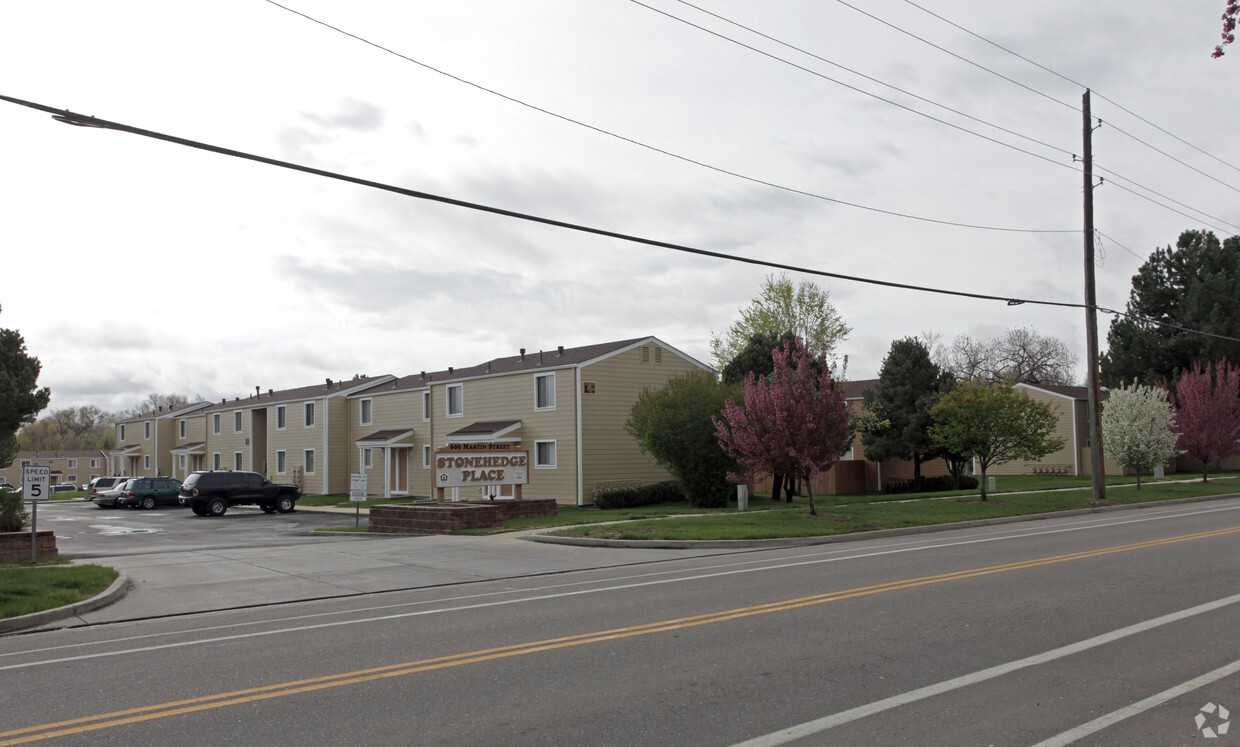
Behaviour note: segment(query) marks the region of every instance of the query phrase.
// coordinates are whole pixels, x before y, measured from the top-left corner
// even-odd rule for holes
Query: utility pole
[[[1092,133],[1093,129],[1090,102],[1090,92],[1087,88],[1083,96],[1083,158],[1084,190],[1084,298],[1086,319],[1088,411],[1093,499],[1098,502],[1106,499],[1103,445],[1100,421],[1101,415],[1100,388],[1098,374],[1098,336],[1096,314],[1094,225],[1092,154]]]

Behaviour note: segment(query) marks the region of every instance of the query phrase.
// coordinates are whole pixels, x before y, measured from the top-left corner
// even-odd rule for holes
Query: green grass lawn
[[[106,590],[115,580],[119,574],[115,569],[92,565],[74,566],[63,564],[45,565],[31,565],[29,561],[0,563],[0,619],[29,614],[86,600]]]
[[[1000,483],[999,492],[990,493],[988,502],[980,501],[977,492],[923,494],[826,496],[815,499],[818,516],[809,515],[807,499],[797,498],[793,504],[774,504],[765,496],[751,502],[749,512],[738,512],[733,508],[693,516],[628,522],[614,525],[577,526],[552,532],[558,536],[587,537],[610,539],[658,539],[681,540],[753,539],[834,535],[880,529],[900,528],[1021,515],[1240,492],[1240,483],[1234,477],[1214,476],[1210,483],[1163,483],[1144,486],[1139,490],[1118,478],[1104,502],[1094,502],[1088,478],[1040,477],[1002,478],[1015,484]],[[794,510],[762,510],[778,506]],[[598,512],[607,518],[614,512]]]

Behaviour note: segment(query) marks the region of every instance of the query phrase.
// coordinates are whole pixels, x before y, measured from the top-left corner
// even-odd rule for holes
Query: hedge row
[[[597,508],[605,510],[629,508],[664,503],[684,501],[684,496],[678,484],[674,482],[663,482],[639,486],[610,489],[595,493],[594,504]]]

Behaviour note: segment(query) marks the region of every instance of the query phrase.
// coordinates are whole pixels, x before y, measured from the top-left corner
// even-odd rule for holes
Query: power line
[[[633,3],[671,19],[682,23],[771,59],[778,61],[848,89],[946,126],[1058,166],[1075,170],[1072,166],[1034,152],[1021,148],[942,119],[836,79],[714,31],[644,3],[639,0],[629,0]],[[1065,154],[1072,155],[1069,151],[1046,145]],[[1045,145],[1037,140],[1040,145]],[[1001,129],[995,125],[989,125]]]
[[[747,31],[775,43],[806,55],[829,65],[936,107],[1033,143],[1066,155],[1074,155],[1070,151],[982,119],[860,72],[810,51],[782,40],[734,20],[694,4],[686,0],[677,0],[678,2],[719,20]],[[706,29],[674,16],[664,13],[670,17],[705,31]],[[637,4],[653,10],[650,6],[632,0]],[[720,36],[729,41],[746,46],[735,40]],[[789,64],[793,64],[780,58],[774,58]]]
[[[1090,88],[1094,95],[1149,126],[1227,167],[1240,172],[1240,167],[1231,164],[1176,135],[1087,86],[1055,70],[1041,64],[963,26],[910,0],[903,0],[908,4],[937,19],[975,38],[1001,50],[1031,65],[1082,89]],[[1232,189],[1236,189],[1195,168],[1129,133],[1111,124],[1112,128],[1136,141],[1177,162]]]
[[[1086,304],[991,295],[909,284],[832,272],[767,260],[728,254],[616,232],[400,187],[324,170],[170,135],[7,96],[0,95],[1,100],[50,114],[58,121],[76,126],[114,130],[206,151],[364,186],[406,196],[568,230],[700,256],[882,287],[981,300],[1000,301],[1010,306],[1028,304],[1062,308],[1087,309]],[[1101,307],[1091,306],[1095,310],[1196,334],[1239,342],[1240,338],[1233,338],[1183,327]]]
[[[635,4],[737,45],[754,52],[812,74],[816,76],[892,105],[984,139],[1014,149],[1019,152],[1056,163],[1060,163],[1028,151],[994,139],[905,106],[842,82],[714,31],[646,4],[640,0],[629,0]],[[1027,140],[1076,158],[1071,152],[993,124],[862,74],[812,53],[718,14],[701,8],[685,0],[676,0],[679,2],[720,20],[751,32],[769,40],[860,76],[946,110]],[[1227,221],[1176,200],[1140,183],[1094,163],[1097,171],[1105,171],[1113,176],[1183,208],[1191,210],[1219,223],[1232,225]],[[1195,221],[1201,219],[1187,214],[1119,185],[1120,188],[1159,206]],[[1207,224],[1219,231],[1226,231],[1216,225]],[[1240,230],[1240,226],[1232,227]]]
[[[894,217],[940,225],[998,232],[1025,233],[1078,233],[1080,229],[1032,229],[994,226],[932,218],[870,206],[783,185],[720,167],[673,152],[544,108],[466,79],[389,48],[272,0],[264,0],[270,4],[297,16],[457,82],[531,110],[656,153],[725,175],[786,192],[840,205]]]

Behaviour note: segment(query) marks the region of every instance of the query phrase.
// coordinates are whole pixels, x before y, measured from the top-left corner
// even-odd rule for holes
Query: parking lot
[[[314,533],[315,529],[355,526],[353,513],[322,513],[299,509],[291,514],[266,514],[256,507],[233,507],[224,517],[198,517],[185,507],[163,507],[152,510],[118,509],[101,509],[89,502],[70,500],[41,503],[37,511],[38,529],[55,531],[60,554],[77,558],[90,558],[157,553],[255,547],[272,547],[355,540],[357,536]]]

